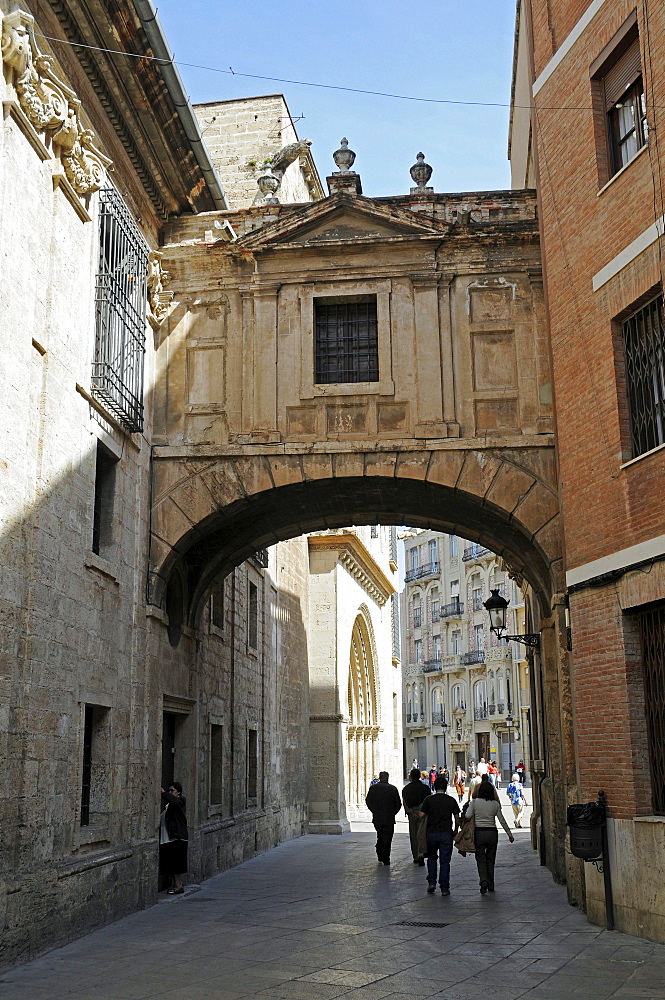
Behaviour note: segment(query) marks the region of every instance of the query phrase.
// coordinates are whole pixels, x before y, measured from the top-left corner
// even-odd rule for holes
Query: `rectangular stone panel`
[[[519,401],[515,398],[503,398],[499,399],[484,399],[475,401],[476,433],[488,432],[493,434],[520,433],[519,418]]]
[[[517,367],[515,350],[514,335],[513,331],[491,331],[472,334],[474,390],[517,389]]]
[[[378,424],[377,428],[379,432],[404,432],[408,430],[408,404],[396,402],[394,403],[379,403],[377,408]]]
[[[368,408],[363,402],[357,404],[331,404],[326,407],[327,433],[332,436],[367,434]]]
[[[316,406],[303,406],[299,407],[287,407],[287,435],[290,437],[303,435],[314,436],[316,433],[316,420],[317,410]]]
[[[509,286],[491,286],[489,287],[473,287],[469,288],[470,308],[470,319],[472,323],[502,322],[511,318],[513,305],[513,288]]]
[[[220,403],[223,398],[224,376],[224,350],[218,346],[213,348],[200,348],[192,349],[187,352],[187,386],[189,403],[198,405]]]

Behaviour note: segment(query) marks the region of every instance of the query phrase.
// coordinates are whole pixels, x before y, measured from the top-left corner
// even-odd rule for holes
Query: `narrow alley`
[[[554,884],[547,869],[540,867],[526,830],[517,831],[514,846],[500,833],[496,894],[479,895],[474,859],[453,855],[450,897],[426,895],[425,870],[412,864],[405,822],[397,825],[390,868],[377,864],[370,824],[358,824],[353,833],[342,836],[308,836],[285,843],[178,896],[163,896],[160,903],[9,972],[0,979],[1,1000],[148,1000],[236,1000],[247,997],[281,1000],[424,1000],[429,997],[444,1000],[513,1000],[524,997],[533,1000],[643,1000],[665,996],[665,946],[589,925],[584,914],[568,906],[565,888]]]

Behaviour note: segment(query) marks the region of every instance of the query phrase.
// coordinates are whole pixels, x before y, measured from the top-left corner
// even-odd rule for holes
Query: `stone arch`
[[[156,455],[150,562],[150,600],[163,608],[166,585],[177,566],[185,582],[185,621],[192,624],[214,581],[259,549],[309,531],[366,523],[407,524],[459,535],[487,546],[503,558],[517,577],[528,581],[535,591],[543,617],[550,613],[551,595],[561,588],[561,558],[554,456],[550,447],[476,450],[447,448],[401,452],[335,452],[298,455],[271,454],[192,460]]]

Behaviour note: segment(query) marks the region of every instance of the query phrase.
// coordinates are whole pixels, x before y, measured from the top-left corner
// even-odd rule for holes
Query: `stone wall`
[[[283,96],[276,94],[194,105],[195,110],[206,145],[221,179],[231,210],[244,209],[263,200],[255,181],[263,171],[266,158],[270,157],[284,147],[300,140]],[[323,190],[310,152],[303,155],[303,164],[297,158],[286,170],[277,195],[281,203],[297,203],[308,202],[323,196]]]

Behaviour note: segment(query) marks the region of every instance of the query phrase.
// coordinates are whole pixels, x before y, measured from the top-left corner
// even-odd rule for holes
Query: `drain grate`
[[[449,923],[435,922],[407,921],[396,922],[396,926],[425,927],[443,928],[449,926]]]

